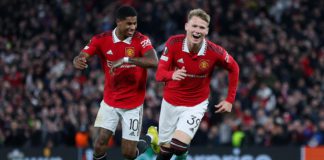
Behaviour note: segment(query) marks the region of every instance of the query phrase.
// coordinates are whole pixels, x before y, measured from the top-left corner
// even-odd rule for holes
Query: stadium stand
[[[150,36],[156,49],[161,52],[165,41],[171,35],[179,33],[183,30],[187,11],[200,7],[209,13],[212,17],[208,39],[228,49],[240,66],[240,84],[233,112],[229,114],[214,114],[213,105],[226,95],[226,71],[216,70],[211,85],[211,104],[192,145],[223,146],[243,146],[324,145],[324,1],[290,0],[229,0],[225,1],[203,0],[155,0],[151,1],[139,0],[102,1],[98,0],[54,0],[50,1],[40,0],[29,1],[19,0],[1,0],[0,6],[0,147],[33,147],[50,145],[59,146],[76,146],[76,135],[86,132],[89,137],[89,143],[81,143],[91,145],[96,133],[93,124],[102,95],[104,77],[98,59],[92,59],[87,70],[83,71],[74,70],[71,59],[76,56],[92,35],[114,27],[113,11],[121,4],[128,3],[136,7],[139,13],[138,22],[138,30]],[[149,78],[144,113],[143,132],[151,125],[157,125],[162,94],[161,85],[154,80],[155,70],[149,70]],[[115,135],[116,139],[111,141],[110,146],[119,146],[120,128]]]

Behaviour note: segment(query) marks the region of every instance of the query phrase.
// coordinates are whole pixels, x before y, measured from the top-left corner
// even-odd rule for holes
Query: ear
[[[120,19],[116,19],[116,23],[117,25],[122,21]]]
[[[185,22],[185,30],[187,31],[189,23],[188,25],[188,21],[186,24]]]

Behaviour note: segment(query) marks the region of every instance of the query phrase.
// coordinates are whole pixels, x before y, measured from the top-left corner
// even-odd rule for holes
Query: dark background
[[[243,132],[245,136],[238,146],[279,146],[324,145],[324,139],[324,25],[324,1],[290,0],[180,0],[155,0],[151,1],[139,0],[112,0],[108,1],[98,0],[51,0],[0,0],[0,147],[39,147],[76,146],[76,135],[85,136],[88,140],[86,146],[91,147],[96,133],[93,124],[102,96],[104,76],[97,58],[92,59],[89,63],[89,68],[84,71],[73,69],[72,60],[87,43],[93,35],[114,28],[114,10],[122,4],[131,4],[138,10],[138,30],[149,36],[160,55],[165,41],[170,35],[184,33],[184,24],[189,10],[200,7],[209,13],[211,17],[208,39],[224,47],[237,61],[240,66],[240,82],[233,112],[229,114],[214,114],[213,106],[226,96],[227,86],[227,72],[216,68],[211,84],[212,94],[209,109],[191,146],[203,145],[209,147],[232,146],[232,137]],[[144,108],[143,135],[149,125],[157,125],[162,94],[161,85],[154,80],[155,70],[149,70],[146,99]],[[108,145],[119,146],[121,133],[118,127],[115,138]]]

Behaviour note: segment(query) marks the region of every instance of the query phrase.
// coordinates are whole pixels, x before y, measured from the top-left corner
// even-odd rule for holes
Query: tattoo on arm
[[[144,55],[144,57],[142,57],[130,58],[130,61],[128,61],[132,64],[134,64],[141,67],[146,68],[156,68],[158,63],[158,60],[156,52],[153,48],[152,50],[147,51]]]

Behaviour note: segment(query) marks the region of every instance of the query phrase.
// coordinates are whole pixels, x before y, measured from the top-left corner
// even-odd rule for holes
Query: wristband
[[[129,63],[129,57],[124,57],[123,60],[124,63]]]

